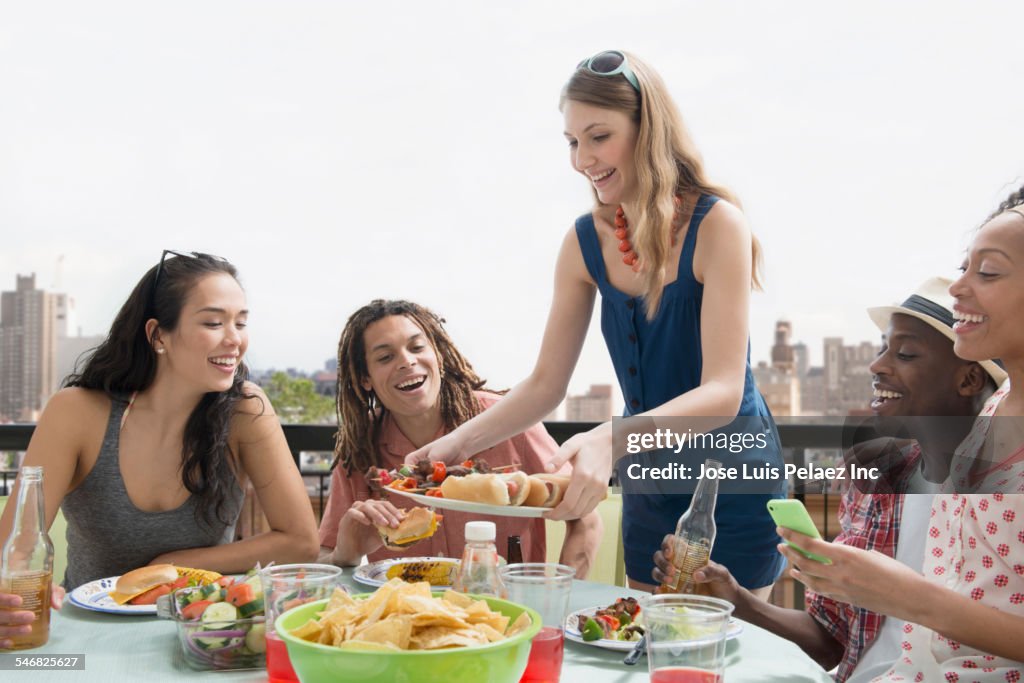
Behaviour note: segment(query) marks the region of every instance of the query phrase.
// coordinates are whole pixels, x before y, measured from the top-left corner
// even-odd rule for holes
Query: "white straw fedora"
[[[891,316],[895,313],[907,315],[921,320],[954,342],[955,334],[952,328],[955,321],[952,308],[955,299],[948,292],[952,280],[942,277],[934,277],[921,284],[916,291],[901,304],[896,305],[867,308],[868,313],[872,320],[883,333],[887,330]],[[979,362],[999,387],[1005,381],[1007,374],[995,361],[988,360]]]

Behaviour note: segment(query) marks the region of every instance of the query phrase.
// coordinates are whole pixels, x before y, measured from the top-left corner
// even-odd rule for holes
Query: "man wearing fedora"
[[[883,477],[877,481],[857,481],[858,487],[865,492],[937,493],[948,478],[951,459],[955,450],[966,437],[987,400],[1006,378],[1006,372],[991,359],[978,363],[957,358],[953,350],[953,298],[947,293],[951,280],[937,277],[928,280],[900,304],[869,308],[867,313],[885,336],[882,351],[869,368],[873,377],[871,410],[877,419],[874,423],[898,427],[908,439],[887,462],[877,454],[886,452],[885,444],[900,443],[887,439],[858,444],[846,454],[862,465],[882,465]]]
[[[995,363],[965,361],[953,354],[953,299],[948,295],[949,279],[931,278],[899,305],[872,308],[867,311],[886,338],[881,352],[870,367],[873,377],[872,413],[882,418],[916,418],[905,422],[910,439],[898,444],[898,462],[888,461],[894,490],[903,491],[908,486],[935,492],[948,473],[949,446],[967,434],[971,420],[950,420],[954,417],[973,418],[1006,375]],[[836,680],[862,682],[886,671],[899,655],[903,622],[807,591],[806,611],[782,608],[756,599],[736,583],[726,567],[712,563],[694,577],[707,583],[713,595],[734,602],[736,616],[792,640],[827,669],[837,667]],[[886,554],[921,572],[932,495],[866,492],[850,486],[840,503],[839,516],[842,530],[835,542]],[[654,578],[661,583],[672,566],[661,550],[656,556]]]
[[[890,470],[897,475],[890,482],[895,493],[866,493],[851,485],[845,493],[838,512],[842,530],[835,542],[887,554],[920,573],[922,567],[933,495],[948,477],[950,458],[956,446],[967,436],[974,419],[987,399],[1006,378],[1006,373],[993,361],[974,362],[961,359],[953,352],[953,299],[949,294],[950,279],[930,278],[900,304],[869,308],[868,314],[884,335],[883,349],[871,365],[873,396],[870,410],[880,418],[902,419],[910,440],[901,450],[903,460]],[[887,671],[900,654],[904,622],[806,591],[807,612],[842,650],[836,680],[861,683]]]

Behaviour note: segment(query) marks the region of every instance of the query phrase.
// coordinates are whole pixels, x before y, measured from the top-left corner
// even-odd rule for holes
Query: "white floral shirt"
[[[986,494],[939,494],[934,498],[923,572],[926,578],[960,594],[1000,610],[1024,617],[1024,496],[999,493]],[[1024,680],[1024,662],[993,656],[944,637],[928,628],[909,623],[904,626],[903,657],[886,673],[875,681],[896,681],[970,683],[1004,683]],[[1024,643],[1020,657],[1024,660]]]
[[[970,471],[987,438],[994,414],[999,404],[1010,390],[1008,378],[985,404],[967,437],[957,449],[951,462],[950,475],[944,485],[943,492],[984,493],[1000,492],[1005,493],[1024,493],[1024,454],[1020,453],[1023,446],[1005,460],[971,476]]]

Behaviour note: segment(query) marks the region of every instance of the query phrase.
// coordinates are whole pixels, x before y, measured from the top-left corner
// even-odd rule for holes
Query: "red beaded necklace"
[[[639,272],[641,268],[639,257],[633,249],[628,236],[628,223],[621,205],[616,209],[615,226],[615,236],[621,241],[618,248],[622,255],[622,259],[625,264],[631,267],[634,272]],[[675,209],[672,220],[671,245],[675,246],[677,242],[677,236],[682,226],[680,219],[683,205],[681,197],[674,196]]]

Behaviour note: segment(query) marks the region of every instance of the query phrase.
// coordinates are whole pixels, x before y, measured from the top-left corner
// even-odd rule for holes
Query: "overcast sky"
[[[239,266],[251,309],[251,366],[316,368],[334,354],[341,326],[353,310],[374,297],[408,297],[437,309],[476,368],[496,386],[512,385],[531,369],[547,314],[556,250],[575,217],[589,208],[589,189],[571,169],[557,105],[558,91],[579,59],[605,48],[627,48],[649,61],[668,82],[714,178],[734,188],[766,250],[768,291],[752,298],[753,359],[767,357],[775,319],[787,316],[818,358],[822,336],[878,339],[863,308],[899,299],[932,274],[954,274],[970,232],[1024,174],[1024,59],[1016,31],[1024,24],[1024,3],[1018,2],[530,2],[137,2],[7,2],[0,5],[0,289],[13,289],[15,273],[36,272],[41,285],[73,294],[85,334],[104,333],[128,291],[165,248],[206,251],[228,257]],[[571,389],[614,380],[596,317]]]

